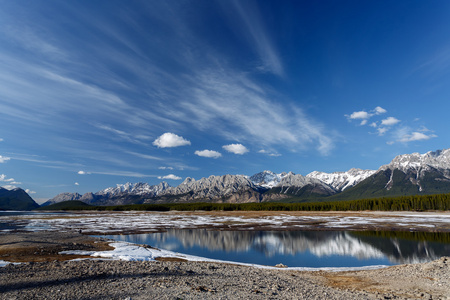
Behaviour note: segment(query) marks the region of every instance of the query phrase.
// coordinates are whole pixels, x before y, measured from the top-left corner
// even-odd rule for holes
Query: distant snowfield
[[[147,233],[162,231],[170,228],[187,229],[204,228],[222,230],[394,230],[450,232],[450,212],[348,212],[196,212],[175,212],[89,212],[58,214],[47,214],[12,216],[0,216],[0,222],[5,223],[25,231],[58,230],[67,231],[80,230],[84,233],[103,235],[110,234]],[[0,229],[0,231],[7,231],[11,229]]]

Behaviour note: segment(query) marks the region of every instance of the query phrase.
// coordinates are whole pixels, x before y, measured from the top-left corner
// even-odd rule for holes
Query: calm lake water
[[[145,244],[162,249],[214,259],[229,261],[273,266],[280,263],[292,267],[357,267],[377,265],[390,265],[431,261],[450,254],[450,233],[398,232],[366,232],[344,231],[215,231],[203,229],[172,229],[162,233],[123,235],[112,235],[102,236],[110,239],[140,244]]]

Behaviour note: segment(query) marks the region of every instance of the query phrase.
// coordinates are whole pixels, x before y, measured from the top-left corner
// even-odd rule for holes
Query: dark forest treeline
[[[177,211],[192,211],[196,210],[213,211],[361,211],[365,210],[384,211],[434,211],[438,210],[443,211],[450,210],[450,194],[436,194],[434,195],[422,195],[378,198],[346,201],[320,202],[296,203],[265,202],[259,203],[241,203],[237,204],[225,203],[182,203],[160,204],[139,204],[115,206],[88,206],[82,205],[77,201],[69,201],[39,208],[42,210],[88,210],[111,211],[168,211],[172,210]]]

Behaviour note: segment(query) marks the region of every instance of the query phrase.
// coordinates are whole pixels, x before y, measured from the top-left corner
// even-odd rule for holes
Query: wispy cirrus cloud
[[[323,154],[327,154],[334,146],[333,137],[326,133],[324,126],[308,117],[300,107],[286,101],[283,106],[270,99],[275,96],[265,91],[264,87],[253,81],[244,74],[230,69],[219,68],[214,70],[203,71],[198,74],[192,82],[192,88],[187,92],[191,101],[178,103],[177,116],[181,119],[186,121],[203,131],[211,130],[229,139],[247,141],[254,144],[303,149],[315,147]]]
[[[268,28],[265,27],[262,17],[257,6],[252,1],[243,1],[235,0],[227,2],[227,7],[230,2],[234,8],[233,12],[229,12],[230,16],[230,23],[232,26],[236,26],[236,32],[244,36],[245,40],[249,41],[249,46],[255,49],[261,60],[260,70],[268,71],[280,76],[284,76],[284,70],[282,62],[278,54],[275,46],[271,39],[271,37],[268,33]],[[240,17],[237,20],[236,16]]]
[[[227,54],[211,47],[209,42],[197,34],[181,6],[159,3],[151,6],[143,5],[155,23],[166,28],[170,34],[162,37],[157,31],[149,42],[157,41],[159,46],[143,51],[142,45],[131,39],[127,32],[146,33],[146,28],[125,14],[119,14],[125,26],[119,27],[106,14],[102,21],[87,17],[90,11],[76,10],[72,22],[83,19],[87,38],[95,31],[99,33],[95,41],[95,47],[88,43],[79,44],[80,51],[74,51],[68,41],[50,36],[51,40],[61,42],[52,46],[53,51],[41,51],[41,60],[22,61],[14,59],[14,54],[8,53],[4,60],[9,67],[3,75],[14,78],[14,85],[6,91],[12,104],[5,108],[10,117],[43,122],[46,126],[76,133],[81,129],[87,138],[102,140],[117,138],[129,142],[142,145],[148,140],[148,131],[156,132],[161,129],[182,132],[187,124],[203,131],[227,137],[238,136],[240,140],[255,144],[302,149],[313,147],[326,154],[334,147],[333,139],[321,124],[309,118],[301,108],[285,98],[295,109],[281,106],[269,99],[280,95],[268,95],[269,88],[251,78],[241,66],[229,64]],[[240,25],[234,25],[251,43],[266,69],[275,74],[283,75],[283,65],[255,3],[243,3],[236,1],[226,9],[237,17]],[[45,49],[45,39],[37,32],[33,32],[35,46]],[[52,52],[57,51],[65,60],[64,66],[50,57]],[[23,90],[31,91],[42,96],[39,104]],[[162,68],[159,57],[169,61],[173,69]],[[161,140],[153,144],[162,148],[171,143]],[[51,27],[55,25],[51,19],[40,25]],[[78,122],[78,120],[94,120],[98,120],[97,124]],[[111,39],[124,47],[111,47]],[[113,70],[120,70],[132,76],[123,76]],[[77,122],[79,129],[68,125]],[[93,130],[88,125],[96,127],[100,132]],[[171,49],[162,53],[157,49]],[[26,49],[25,41],[19,41]],[[146,99],[141,102],[133,99]],[[78,65],[71,65],[74,60]],[[68,65],[72,71],[67,72]],[[107,119],[109,125],[104,125]]]

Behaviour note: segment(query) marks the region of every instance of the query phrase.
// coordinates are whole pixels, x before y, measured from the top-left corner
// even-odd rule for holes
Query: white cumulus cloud
[[[369,119],[374,116],[377,115],[383,114],[387,112],[387,110],[379,106],[377,106],[377,107],[369,112],[363,110],[361,111],[356,111],[352,113],[349,115],[344,115],[350,120],[361,120],[360,126],[361,125],[365,125],[367,124]],[[373,125],[377,123],[375,123],[374,122],[369,125],[373,127],[375,127]]]
[[[219,152],[212,150],[208,150],[204,149],[206,150],[199,150],[195,151],[195,154],[202,157],[214,158],[218,158],[222,156],[223,155]]]
[[[20,185],[21,183],[22,182],[18,182],[13,178],[6,178],[8,177],[4,174],[0,174],[0,182],[4,182],[8,183],[6,185],[2,185],[3,188],[10,190],[17,188],[16,184],[17,185]]]
[[[182,178],[173,174],[168,174],[170,175],[163,176],[159,176],[158,179],[164,179],[177,180],[181,180]]]
[[[383,108],[379,106],[377,106],[374,110],[376,115],[385,113],[388,111]]]
[[[11,183],[15,181],[13,178],[6,178],[8,177],[4,174],[0,174],[0,181],[7,182]]]
[[[394,117],[389,117],[381,121],[381,125],[389,126],[394,125],[400,122],[400,120],[399,120]]]
[[[0,163],[3,163],[9,160],[11,159],[9,157],[1,156],[0,154]]]
[[[224,145],[222,148],[229,152],[236,154],[242,155],[250,151],[243,145],[241,144],[230,144],[228,145]]]
[[[349,116],[347,117],[350,119],[366,119],[370,118],[371,115],[368,112],[364,111],[356,111],[358,112],[354,112]]]
[[[90,172],[86,172],[86,171],[81,170],[77,172],[77,174],[82,175],[92,174]]]
[[[77,186],[79,186],[79,183],[77,182],[73,183]]]
[[[24,191],[28,194],[35,194],[36,192],[29,189],[27,189]]]
[[[379,127],[381,128],[377,128],[378,134],[380,136],[384,135],[388,130],[388,128],[384,127]]]
[[[156,139],[153,143],[153,145],[157,146],[159,148],[166,148],[183,146],[187,145],[191,145],[191,141],[184,139],[184,138],[173,133],[167,132],[162,135]]]
[[[427,140],[431,138],[438,137],[434,134],[427,135],[421,132],[412,132],[411,134],[407,134],[402,137],[399,141],[402,142],[409,142],[416,141]]]

